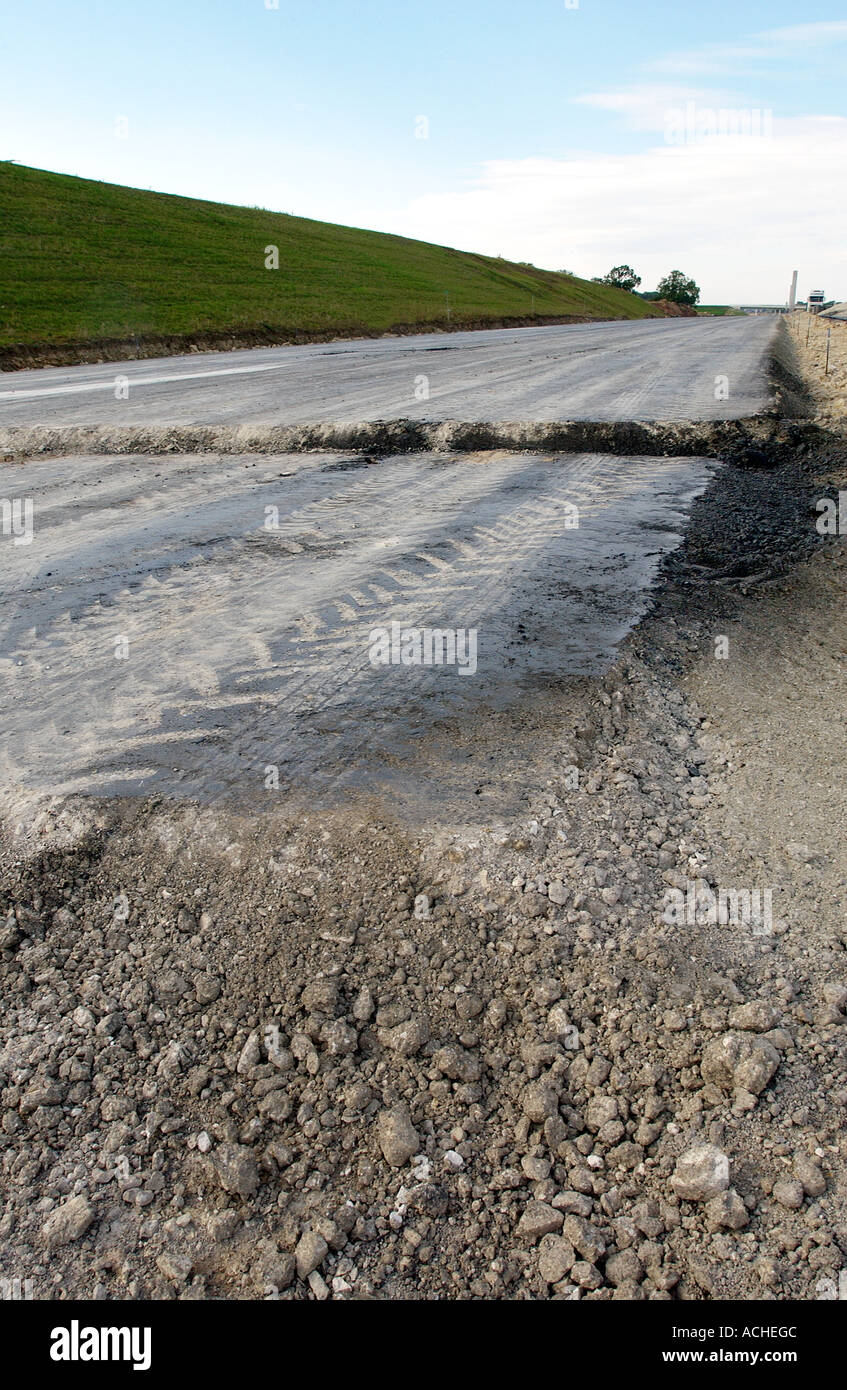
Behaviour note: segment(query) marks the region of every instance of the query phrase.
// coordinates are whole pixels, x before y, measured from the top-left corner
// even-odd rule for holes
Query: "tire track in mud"
[[[233,580],[216,576],[218,588],[204,597],[191,593],[180,601],[182,616],[176,625],[171,623],[172,645],[188,647],[191,633],[206,608],[214,612],[217,627],[229,626],[228,643],[234,650],[242,643],[244,624],[240,612],[255,602],[266,582],[264,574],[239,578],[236,604],[226,602],[233,592]],[[134,627],[135,613],[125,613],[120,627],[129,638],[131,648],[156,631],[156,620],[149,621],[151,600],[161,606],[167,599],[161,579],[152,575],[142,590],[128,597],[141,615],[141,632]],[[419,493],[432,490],[432,481],[425,476],[415,485],[389,478],[387,490],[366,479],[348,488],[348,499],[362,507],[371,507],[375,502],[392,503],[398,490],[404,494],[404,500],[416,503]],[[217,683],[203,678],[210,669],[194,654],[182,664],[181,680],[199,691],[205,710],[225,707],[230,702],[216,700]],[[27,645],[27,661],[30,677],[57,660],[55,630],[40,637],[34,630]],[[89,652],[106,650],[117,626],[110,608],[100,608],[88,614]],[[326,499],[295,510],[280,527],[303,536],[304,528],[325,518],[336,499]],[[381,573],[394,587],[395,595],[407,594],[423,582],[422,577],[401,568],[402,557]],[[143,687],[129,667],[123,697],[140,701],[155,694],[155,686]],[[324,688],[320,683],[315,687],[316,672],[312,669],[285,694],[301,694],[310,686],[319,698]],[[64,676],[66,698],[73,699],[78,687],[78,662]],[[479,475],[482,489],[491,487],[491,469]],[[235,673],[235,684],[249,677],[253,683],[257,672],[252,664],[246,677]],[[160,735],[152,732],[146,739],[133,741],[135,747],[156,741]],[[334,681],[333,687],[346,684],[346,673]],[[76,646],[75,634],[67,630],[67,641]],[[100,718],[108,723],[106,708],[101,705]],[[239,694],[239,704],[256,693]],[[462,490],[468,491],[467,475],[463,473]],[[332,604],[344,603],[344,595],[330,600]],[[200,579],[205,588],[208,579],[204,573]],[[191,737],[203,737],[195,731]],[[332,545],[331,536],[324,543]]]
[[[27,768],[50,789],[146,790],[171,787],[209,799],[253,786],[255,795],[267,765],[325,792],[376,760],[392,729],[400,740],[449,719],[478,718],[492,704],[514,702],[524,681],[571,674],[602,659],[615,632],[632,623],[660,551],[672,544],[691,494],[705,484],[707,465],[671,460],[550,459],[509,454],[456,459],[403,457],[362,468],[352,461],[291,470],[275,531],[260,524],[275,478],[240,475],[242,493],[230,498],[230,535],[220,532],[216,510],[224,484],[200,471],[184,480],[164,511],[184,530],[188,542],[172,554],[168,534],[150,539],[146,570],[127,582],[139,555],[133,551],[94,580],[85,575],[52,595],[47,576],[24,599],[13,638],[5,635],[0,673],[5,705],[12,711],[3,758],[8,780],[25,782]],[[397,621],[408,627],[479,628],[489,643],[487,674],[462,678],[447,668],[377,668],[369,663],[369,632]],[[108,549],[110,527],[126,541],[121,512],[101,509],[69,519],[63,553],[71,574],[81,550],[91,559],[97,548],[88,527],[107,528],[99,549]],[[522,649],[516,632],[524,609],[541,611],[554,642],[551,650]],[[130,660],[116,662],[109,645],[121,634],[129,640]],[[581,630],[573,641],[553,630],[564,614]],[[39,718],[22,704],[28,688],[45,707]],[[580,526],[567,526],[577,507]],[[235,476],[226,461],[227,489]]]

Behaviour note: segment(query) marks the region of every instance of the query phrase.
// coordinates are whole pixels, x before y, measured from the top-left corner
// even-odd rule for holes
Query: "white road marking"
[[[198,379],[250,374],[261,372],[284,370],[289,363],[265,363],[246,366],[146,377],[128,377],[130,387],[165,384]],[[117,376],[127,375],[123,373],[115,373],[107,379],[81,384],[23,389],[0,392],[0,400],[21,400],[39,397],[86,393],[101,390],[113,390]]]

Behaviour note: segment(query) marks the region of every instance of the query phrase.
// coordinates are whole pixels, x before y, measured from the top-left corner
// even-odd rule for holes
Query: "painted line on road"
[[[133,387],[164,384],[208,378],[250,374],[259,372],[284,370],[288,363],[268,363],[235,367],[149,377],[127,377],[129,384]],[[0,400],[16,401],[41,397],[66,395],[114,389],[117,378],[127,374],[117,373],[106,379],[88,383],[36,388],[25,388],[0,392]]]

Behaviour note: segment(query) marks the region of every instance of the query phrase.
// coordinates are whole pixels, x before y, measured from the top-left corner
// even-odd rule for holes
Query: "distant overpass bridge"
[[[788,312],[788,306],[785,304],[773,305],[775,304],[759,304],[757,305],[738,305],[732,306],[735,310],[749,314],[783,314]]]
[[[736,305],[731,307],[737,311],[749,314],[785,314],[790,312],[789,305],[758,304],[760,305]],[[814,303],[799,302],[794,306],[797,311],[808,311],[815,315],[823,313],[825,314],[834,309],[842,309],[841,305],[835,305],[833,300]]]

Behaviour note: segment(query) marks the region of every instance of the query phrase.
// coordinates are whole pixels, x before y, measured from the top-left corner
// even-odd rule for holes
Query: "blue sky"
[[[570,9],[562,0],[278,0],[143,0],[42,0],[6,10],[0,117],[0,155],[43,168],[392,231],[592,275],[629,260],[651,288],[664,271],[679,266],[699,280],[705,301],[783,299],[792,268],[799,266],[801,293],[814,286],[847,297],[847,260],[843,240],[847,156],[847,26],[834,4],[712,3],[703,6],[587,0]],[[710,111],[759,112],[764,134],[726,138],[709,127]],[[672,137],[675,116],[693,110],[685,135]]]

